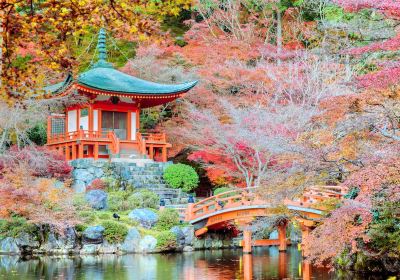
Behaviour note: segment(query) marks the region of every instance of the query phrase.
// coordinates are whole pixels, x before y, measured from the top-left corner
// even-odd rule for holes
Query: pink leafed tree
[[[363,88],[382,89],[398,84],[400,71],[398,66],[398,62],[390,62],[378,65],[378,70],[359,77],[358,80],[358,85]],[[400,18],[400,1],[384,0],[379,1],[369,0],[334,0],[334,2],[349,11],[356,12],[362,9],[372,9],[397,22]],[[374,42],[365,46],[352,48],[344,52],[356,56],[368,55],[369,53],[397,51],[400,49],[400,35],[398,34],[398,30],[395,30],[397,34],[393,37],[382,41]]]
[[[226,100],[221,98],[218,105],[219,111],[212,111],[208,109],[200,109],[192,106],[190,110],[190,118],[191,130],[190,137],[196,151],[190,158],[201,161],[207,165],[211,164],[215,168],[222,170],[229,176],[244,182],[246,187],[258,186],[277,173],[286,171],[292,168],[294,157],[289,156],[289,152],[295,148],[295,142],[301,131],[305,129],[313,114],[312,112],[308,113],[300,108],[292,106],[275,106],[271,108],[254,105],[247,107],[237,107]]]

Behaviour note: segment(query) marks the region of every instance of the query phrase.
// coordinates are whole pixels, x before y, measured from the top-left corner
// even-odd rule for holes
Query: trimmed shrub
[[[178,211],[175,209],[169,208],[167,208],[159,212],[159,219],[157,223],[156,228],[162,230],[168,230],[175,226],[179,224],[179,220],[180,220]]]
[[[177,245],[176,236],[175,234],[169,231],[163,231],[159,233],[156,239],[157,239],[157,242],[156,247],[159,249],[164,251],[171,250],[175,249]]]
[[[199,181],[199,177],[194,168],[188,165],[182,164],[177,164],[171,165],[166,168],[163,176],[165,181],[167,182],[169,186],[176,189],[181,188],[183,191],[188,192],[194,189],[198,186]]]
[[[155,193],[149,190],[145,189],[138,190],[140,191],[135,192],[128,197],[127,200],[130,206],[130,209],[139,208],[147,208],[158,209],[159,205],[159,196]]]
[[[105,221],[100,224],[105,228],[105,230],[103,234],[104,238],[110,243],[119,243],[124,241],[128,233],[128,228],[123,224],[113,221]]]
[[[43,146],[46,144],[47,140],[47,131],[46,124],[44,123],[39,123],[37,124],[29,130],[28,129],[27,134],[30,140],[34,143],[39,146]]]

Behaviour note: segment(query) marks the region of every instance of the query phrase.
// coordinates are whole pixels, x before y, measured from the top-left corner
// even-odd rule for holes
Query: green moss
[[[8,220],[0,220],[0,238],[10,237],[14,237],[14,238],[18,237],[21,233],[27,233],[31,235],[36,235],[38,230],[36,226],[34,224],[28,223],[28,222],[25,218],[16,216]]]
[[[169,231],[162,231],[156,236],[157,242],[157,243],[156,247],[161,250],[165,251],[174,249],[177,245],[176,239],[176,235]]]
[[[158,208],[159,203],[159,199],[158,195],[148,190],[144,189],[132,193],[124,191],[117,191],[108,193],[108,204],[109,210],[114,211],[125,211],[132,210],[138,208],[150,208],[154,209]]]
[[[128,227],[121,223],[109,220],[110,221],[104,221],[100,224],[105,228],[105,230],[103,234],[105,239],[110,243],[118,243],[123,242],[128,233]]]
[[[80,193],[78,194],[74,194],[73,199],[73,206],[74,206],[76,210],[81,211],[88,211],[91,209],[92,209],[86,201],[84,193]]]
[[[160,200],[158,195],[151,191],[146,189],[142,189],[142,190],[137,191],[130,195],[127,199],[127,203],[129,204],[130,208],[130,209],[141,208],[145,208],[158,209],[159,205],[159,200]]]
[[[159,212],[159,219],[156,225],[156,228],[160,230],[168,230],[172,228],[174,226],[179,225],[179,219],[180,221],[179,214],[176,209],[167,208]]]

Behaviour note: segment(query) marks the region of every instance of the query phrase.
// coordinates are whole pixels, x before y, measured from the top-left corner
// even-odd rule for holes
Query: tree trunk
[[[278,6],[276,13],[277,28],[276,35],[277,53],[277,61],[278,65],[281,65],[281,59],[280,57],[282,49],[282,16],[280,10]]]
[[[0,10],[0,89],[2,86],[2,62],[3,56],[2,52],[3,48],[3,24],[4,10]]]

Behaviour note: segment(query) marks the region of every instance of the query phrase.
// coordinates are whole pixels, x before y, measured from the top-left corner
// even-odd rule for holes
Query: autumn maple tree
[[[58,77],[54,72],[76,71],[77,57],[73,49],[80,45],[84,36],[93,33],[97,33],[99,27],[103,26],[117,38],[144,40],[151,36],[157,37],[161,34],[159,25],[165,17],[178,15],[181,10],[190,8],[191,0],[169,1],[71,1],[32,1],[9,0],[0,2],[0,8],[2,12],[0,48],[2,52],[1,63],[1,96],[22,99],[41,89],[49,79]]]

